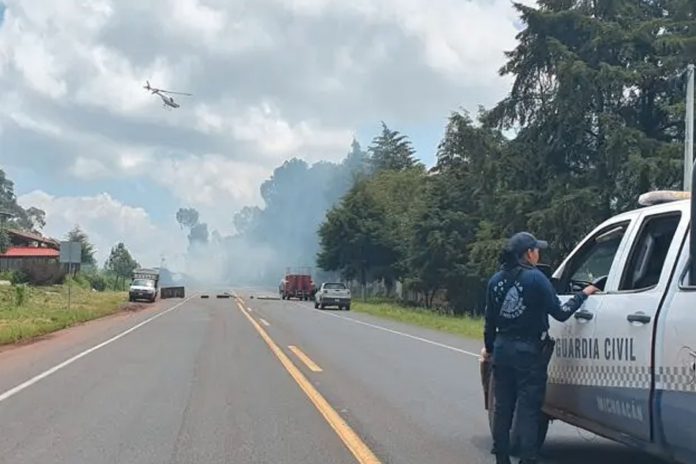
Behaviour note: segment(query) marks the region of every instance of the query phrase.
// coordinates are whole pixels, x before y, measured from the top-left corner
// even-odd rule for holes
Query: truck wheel
[[[350,305],[349,303],[348,305],[344,306],[344,308],[346,311],[350,311],[351,306]]]
[[[488,396],[488,411],[489,427],[491,434],[493,435],[495,402],[495,391],[493,377],[491,372],[489,383]],[[519,430],[517,422],[517,414],[515,414],[513,418],[512,428],[510,432],[510,456],[518,456],[520,444]],[[538,425],[538,449],[542,448],[546,438],[551,419],[550,417],[542,412],[542,417],[540,422]]]
[[[314,304],[314,308],[317,309],[319,309],[319,304],[315,302]]]
[[[323,310],[325,309],[325,305],[323,304],[318,305],[321,307],[319,308]]]

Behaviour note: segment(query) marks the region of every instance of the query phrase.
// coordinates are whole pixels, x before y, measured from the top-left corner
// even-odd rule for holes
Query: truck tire
[[[493,432],[495,403],[495,391],[492,373],[490,376],[488,395],[488,412],[489,428],[492,436]],[[510,434],[510,456],[518,456],[519,452],[519,432],[517,424],[517,415],[515,413]],[[542,417],[540,422],[538,425],[538,447],[539,451],[543,447],[548,431],[551,419],[549,416],[542,412]]]
[[[321,304],[319,305],[321,310],[324,310],[326,306],[323,304]]]
[[[317,309],[319,309],[319,305],[316,301],[314,304],[314,308]]]
[[[351,305],[349,304],[347,305],[345,305],[344,308],[346,311],[350,311],[351,307]]]

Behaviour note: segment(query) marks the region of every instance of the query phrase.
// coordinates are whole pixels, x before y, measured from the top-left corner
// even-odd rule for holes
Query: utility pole
[[[685,147],[684,170],[684,191],[691,191],[692,172],[694,161],[694,79],[695,69],[694,64],[690,64],[687,69],[687,89],[686,110]]]

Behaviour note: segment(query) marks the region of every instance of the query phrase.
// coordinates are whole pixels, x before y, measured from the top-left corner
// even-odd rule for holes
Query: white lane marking
[[[0,394],[0,402],[7,400],[18,393],[31,386],[93,352],[98,350],[129,334],[141,327],[166,314],[178,308],[194,297],[192,296],[185,300],[166,310],[156,314],[149,318],[122,332],[105,341],[82,352],[43,372],[16,386]]]
[[[398,335],[412,339],[435,346],[460,353],[479,358],[480,354],[472,352],[441,343],[421,337],[402,332],[378,325],[362,321],[348,317],[321,311],[320,314],[337,318],[373,328],[379,330]]]
[[[269,327],[270,325],[271,324],[264,319],[263,318],[259,318],[260,321],[264,326]]]

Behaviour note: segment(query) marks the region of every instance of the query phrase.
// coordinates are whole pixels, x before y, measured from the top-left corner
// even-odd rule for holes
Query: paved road
[[[310,303],[258,300],[259,292],[239,289],[250,311],[239,309],[234,299],[194,298],[184,302],[165,302],[147,311],[94,322],[32,345],[0,352],[0,463],[71,463],[269,463],[339,463],[369,462],[369,450],[383,463],[412,463],[473,464],[490,462],[486,416],[482,409],[476,357],[479,343],[347,312],[314,310]],[[645,464],[658,462],[566,426],[553,426],[547,449],[548,462],[572,464],[590,461]]]

